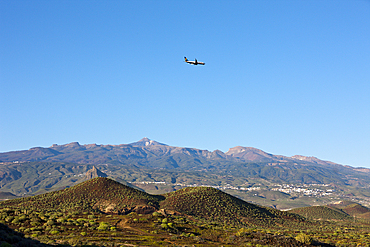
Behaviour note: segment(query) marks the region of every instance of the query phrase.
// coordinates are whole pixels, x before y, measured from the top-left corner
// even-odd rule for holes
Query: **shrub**
[[[245,228],[241,228],[235,235],[236,236],[241,237],[246,235],[251,232],[251,231]]]
[[[313,242],[311,237],[303,233],[298,234],[295,238],[298,241],[305,244],[312,244],[312,242]]]
[[[52,220],[49,220],[45,223],[50,226],[55,224],[56,223]]]
[[[59,233],[59,231],[57,230],[53,230],[49,232],[51,233],[49,234],[55,235]]]
[[[7,222],[9,222],[13,221],[14,217],[13,216],[9,216],[5,218],[6,223]]]
[[[100,222],[99,228],[98,226],[97,228],[98,230],[103,231],[107,230],[109,226],[109,224],[104,222]]]
[[[13,219],[11,223],[13,224],[17,224],[21,222],[20,221],[18,217],[17,217]]]
[[[64,218],[60,218],[56,220],[58,221],[56,222],[62,223],[66,222],[66,219]]]
[[[20,215],[19,218],[20,221],[23,221],[27,219],[27,216],[25,215]]]

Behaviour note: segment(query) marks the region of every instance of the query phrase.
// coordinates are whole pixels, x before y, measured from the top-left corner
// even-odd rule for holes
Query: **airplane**
[[[185,57],[184,56],[185,62],[186,62],[190,64],[197,65],[205,65],[205,63],[203,62],[198,62],[196,58],[195,61],[190,61]]]

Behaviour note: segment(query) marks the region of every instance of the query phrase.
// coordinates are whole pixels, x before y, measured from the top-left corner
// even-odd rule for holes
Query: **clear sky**
[[[370,0],[320,0],[316,1],[282,0],[241,1],[235,0],[187,1],[157,0],[145,1],[43,0],[22,1],[0,0],[0,152],[23,150],[38,146],[45,147],[77,141],[81,144],[124,144],[134,142],[144,137],[174,146],[226,151],[235,146],[255,147],[273,154],[314,156],[318,158],[356,167],[370,167]],[[183,61],[183,56],[205,62],[206,66],[192,66]]]

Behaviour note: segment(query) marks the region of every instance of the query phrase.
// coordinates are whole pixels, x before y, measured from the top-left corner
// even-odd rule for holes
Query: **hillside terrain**
[[[95,144],[81,145],[76,142],[59,146],[55,144],[48,148],[36,147],[28,150],[0,153],[0,191],[12,193],[17,196],[23,196],[34,195],[70,187],[97,175],[101,172],[107,176],[132,187],[139,188],[152,194],[161,194],[192,186],[202,185],[217,188],[247,201],[280,209],[329,204],[342,200],[353,200],[370,205],[370,169],[345,166],[311,157],[297,155],[290,157],[270,154],[255,148],[237,146],[224,153],[218,150],[211,151],[171,146],[144,138],[131,144],[111,145],[99,145]],[[87,170],[92,172],[87,176]],[[96,171],[91,171],[95,167]]]
[[[328,205],[329,206],[340,210],[346,213],[351,216],[359,218],[370,219],[370,210],[368,207],[364,207],[363,205],[349,201],[342,201],[337,203]]]
[[[132,188],[108,178],[97,177],[78,184],[72,187],[31,197],[26,197],[0,202],[0,230],[3,234],[0,238],[0,244],[29,244],[34,240],[35,246],[59,245],[64,246],[219,246],[334,246],[338,245],[343,246],[365,246],[370,240],[370,229],[369,222],[358,220],[354,222],[345,218],[330,222],[321,220],[308,219],[297,214],[264,207],[249,203],[216,189],[208,187],[198,187],[186,188],[161,195],[154,195]]]
[[[329,207],[327,206],[314,206],[312,207],[306,207],[289,210],[289,212],[298,214],[306,218],[321,220],[353,220],[353,218],[348,214],[338,209]]]
[[[17,196],[9,192],[1,192],[0,190],[0,200],[6,200],[18,198]]]
[[[161,209],[168,210],[221,223],[225,223],[237,225],[260,224],[268,224],[272,226],[277,222],[285,225],[288,221],[297,222],[303,221],[301,217],[273,209],[259,206],[246,202],[214,188],[204,187],[187,188],[183,189],[163,195],[153,195],[127,186],[108,178],[97,177],[78,184],[72,187],[31,197],[27,197],[6,201],[1,204],[4,207],[13,206],[32,211],[38,209],[51,210],[65,212],[77,210],[91,213],[96,212],[115,214],[128,214],[132,212],[140,214],[146,214],[155,212]]]

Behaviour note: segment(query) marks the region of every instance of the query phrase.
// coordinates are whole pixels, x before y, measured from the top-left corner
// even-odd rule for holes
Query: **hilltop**
[[[153,212],[159,208],[159,201],[163,198],[160,196],[155,196],[122,184],[108,178],[99,177],[81,183],[69,188],[58,191],[51,192],[31,197],[22,198],[9,201],[6,201],[1,205],[23,207],[21,208],[32,210],[36,208],[41,209],[52,209],[60,211],[81,210],[93,212],[95,211],[99,211],[107,213],[126,214],[132,212],[142,213],[145,212]]]
[[[346,213],[351,216],[360,218],[369,219],[370,219],[370,210],[369,208],[354,202],[348,201],[341,201],[335,204],[329,204],[328,206],[332,208],[338,209]]]
[[[323,206],[319,206],[296,208],[288,211],[292,213],[298,214],[304,217],[313,219],[334,220],[356,220],[354,218],[367,220],[370,219],[370,209],[358,203],[353,202],[349,201],[341,201],[334,204],[330,204]]]
[[[352,220],[352,217],[346,213],[338,209],[329,207],[327,206],[314,206],[310,207],[306,207],[289,210],[289,212],[293,213],[298,214],[306,218],[321,220]]]
[[[300,222],[304,219],[296,215],[269,208],[263,207],[246,202],[231,195],[216,189],[208,187],[190,187],[173,192],[165,194],[165,200],[161,202],[161,207],[177,211],[200,218],[229,224],[242,224],[246,225],[250,224],[255,225],[265,225],[274,226],[277,222],[278,224],[285,223]]]

